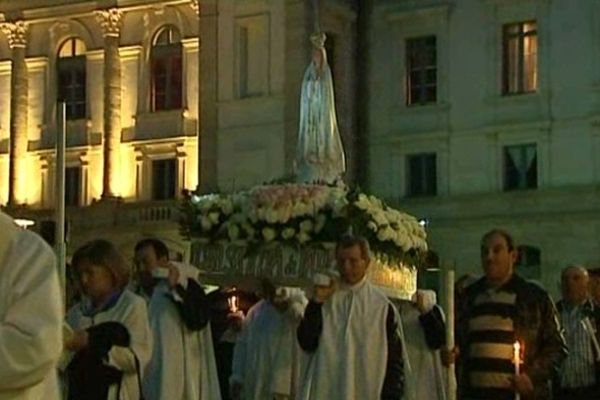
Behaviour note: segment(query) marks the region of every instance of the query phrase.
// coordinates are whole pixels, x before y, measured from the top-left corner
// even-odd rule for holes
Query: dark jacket
[[[534,395],[529,397],[521,397],[522,400],[543,400],[550,399],[550,381],[559,368],[567,353],[566,344],[559,323],[557,311],[547,292],[539,286],[522,278],[515,274],[505,285],[516,293],[515,313],[512,317],[514,321],[515,335],[520,341],[524,348],[522,371],[528,375],[534,386]],[[475,298],[488,288],[484,277],[468,287],[465,293],[461,308],[457,313],[456,334],[457,342],[462,355],[466,354],[468,346],[468,323]],[[462,378],[461,361],[459,357],[458,363],[459,385],[464,385],[468,380]]]
[[[110,386],[121,384],[123,372],[116,368],[105,364],[110,349],[114,346],[128,347],[130,343],[130,337],[129,332],[125,326],[118,322],[106,322],[88,328],[89,342],[88,346],[76,353],[68,366],[68,400],[107,400]]]

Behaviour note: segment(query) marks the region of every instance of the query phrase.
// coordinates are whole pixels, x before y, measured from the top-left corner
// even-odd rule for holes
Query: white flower
[[[286,227],[288,228],[284,228],[281,234],[282,238],[286,240],[293,238],[296,232],[295,229],[291,227]]]
[[[383,226],[388,224],[389,222],[386,217],[383,211],[378,211],[372,214],[372,218],[379,227]]]
[[[380,241],[384,241],[389,240],[394,238],[396,234],[395,231],[390,227],[388,226],[378,231],[377,236]]]
[[[204,231],[207,231],[211,229],[213,224],[209,218],[205,216],[202,216],[201,219],[201,226]]]
[[[222,200],[221,205],[221,209],[225,215],[230,215],[233,211],[233,204],[231,200],[232,199],[226,198]]]
[[[361,193],[358,197],[357,201],[354,203],[356,207],[362,210],[366,210],[370,208],[371,208],[371,204],[367,196]]]
[[[251,225],[247,223],[243,223],[242,225],[242,229],[245,231],[248,238],[253,238],[255,234],[255,230]]]
[[[239,227],[235,224],[232,224],[228,226],[227,230],[229,239],[233,241],[237,239],[239,237],[240,231]]]
[[[316,217],[316,221],[314,230],[318,233],[319,232],[322,230],[326,222],[326,216],[323,214],[319,213]]]
[[[290,218],[291,214],[291,208],[288,206],[284,206],[286,207],[282,207],[278,208],[277,213],[277,221],[281,223],[287,223]]]
[[[302,244],[305,243],[311,239],[310,235],[309,235],[305,232],[301,231],[297,236],[297,238],[298,242]]]
[[[262,229],[262,235],[264,239],[266,242],[270,242],[276,238],[277,234],[274,229],[267,227]]]
[[[314,226],[313,222],[310,220],[305,220],[300,223],[300,231],[303,232],[310,232],[313,230]]]
[[[268,223],[272,224],[278,222],[278,215],[275,209],[267,209],[265,212],[265,219]]]
[[[376,224],[372,221],[369,221],[367,224],[367,228],[374,232],[377,232],[378,228]]]
[[[208,214],[208,217],[213,224],[217,224],[219,220],[219,215],[221,215],[217,212],[212,212]]]

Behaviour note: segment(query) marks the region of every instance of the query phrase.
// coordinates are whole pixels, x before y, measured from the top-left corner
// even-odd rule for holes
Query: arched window
[[[152,111],[180,109],[182,106],[182,53],[181,38],[179,33],[174,27],[166,26],[159,31],[154,38],[151,53],[151,86],[152,90],[151,103]]]
[[[58,50],[57,73],[57,97],[58,101],[65,101],[66,105],[66,117],[70,120],[86,118],[86,61],[85,57],[86,49],[85,43],[81,40],[77,38],[70,38],[65,41]]]

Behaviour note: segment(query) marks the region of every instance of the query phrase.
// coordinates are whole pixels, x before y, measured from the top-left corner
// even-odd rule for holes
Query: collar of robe
[[[82,308],[82,314],[87,317],[93,317],[100,313],[105,311],[113,307],[117,303],[121,296],[124,290],[119,289],[109,296],[109,298],[104,302],[96,306],[93,305],[91,299],[87,298]]]

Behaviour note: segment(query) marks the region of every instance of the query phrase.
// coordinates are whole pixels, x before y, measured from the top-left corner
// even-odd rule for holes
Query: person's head
[[[290,288],[282,286],[278,286],[268,278],[263,278],[261,281],[261,296],[278,310],[282,312],[286,310],[289,306],[289,294]]]
[[[589,280],[589,289],[591,298],[598,304],[600,304],[600,268],[595,268],[588,270]]]
[[[327,60],[326,52],[325,49],[324,44],[326,40],[326,35],[323,33],[313,33],[310,38],[312,46],[312,58],[315,65],[319,70]]]
[[[95,304],[101,303],[106,300],[114,293],[125,288],[129,281],[129,270],[122,255],[112,243],[106,240],[98,239],[90,242],[77,249],[73,255],[71,263],[75,277],[83,292]]]
[[[587,270],[583,267],[576,265],[571,265],[564,269],[561,274],[561,290],[563,299],[568,302],[574,304],[582,304],[588,297],[589,291],[589,276]]]
[[[370,250],[368,241],[364,237],[349,235],[342,237],[337,243],[335,252],[336,256],[337,267],[343,280],[348,284],[353,285],[359,282],[365,277],[370,261]]]
[[[169,251],[166,245],[161,240],[154,238],[146,238],[137,243],[134,249],[134,259],[139,272],[142,285],[146,286],[151,283],[153,271],[157,268],[168,266],[169,256]]]
[[[514,241],[509,233],[500,229],[493,229],[484,234],[481,240],[481,261],[486,280],[491,286],[498,287],[509,281],[514,272],[514,267],[517,257],[517,252]]]
[[[272,300],[275,296],[276,292],[276,288],[277,289],[275,285],[271,280],[267,278],[263,278],[260,282],[260,293],[261,297],[267,301],[272,301]]]

